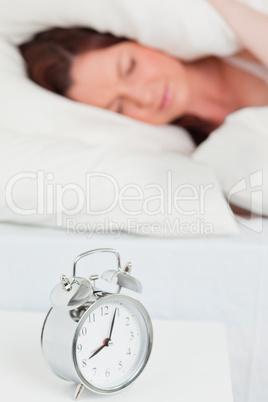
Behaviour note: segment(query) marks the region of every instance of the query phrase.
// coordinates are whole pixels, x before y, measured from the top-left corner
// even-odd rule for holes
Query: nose
[[[153,87],[154,86],[149,83],[148,84],[138,81],[140,82],[130,83],[125,83],[122,88],[122,92],[121,96],[126,100],[133,102],[136,105],[140,107],[149,107],[153,106],[156,100],[156,96],[154,95],[154,91]]]

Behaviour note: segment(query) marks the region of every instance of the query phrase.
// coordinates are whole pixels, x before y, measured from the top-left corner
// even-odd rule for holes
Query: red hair
[[[103,34],[89,28],[75,27],[70,28],[53,28],[47,31],[36,34],[31,40],[19,46],[21,53],[25,60],[27,72],[29,76],[33,81],[46,89],[58,94],[64,96],[71,85],[70,71],[74,57],[79,54],[92,50],[102,49],[129,40],[124,37],[116,37],[107,33]],[[213,130],[217,128],[213,122],[203,120],[193,115],[185,115],[171,123],[178,125],[187,129],[192,136],[197,146],[204,141]]]
[[[19,46],[20,51],[26,62],[27,73],[32,80],[41,86],[51,91],[64,96],[71,84],[70,71],[73,59],[77,55],[87,51],[105,48],[129,39],[126,38],[119,38],[109,34],[101,34],[92,29],[79,27],[71,28],[53,28],[47,31],[36,34],[31,40]]]

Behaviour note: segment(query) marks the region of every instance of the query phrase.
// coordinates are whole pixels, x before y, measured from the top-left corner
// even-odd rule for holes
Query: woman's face
[[[190,88],[185,65],[174,58],[160,51],[151,49],[134,42],[123,42],[104,49],[87,52],[76,56],[71,68],[71,78],[73,83],[65,95],[69,98],[79,102],[113,111],[137,120],[156,125],[169,123],[185,113],[190,100]]]

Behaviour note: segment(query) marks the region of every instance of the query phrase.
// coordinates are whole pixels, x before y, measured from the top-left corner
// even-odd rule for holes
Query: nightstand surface
[[[157,402],[169,401],[180,402],[233,402],[226,340],[224,326],[220,324],[162,321],[153,321],[154,333],[154,341],[152,354],[148,364],[144,371],[134,384],[120,393],[110,396],[100,396],[85,390],[78,401],[89,401],[146,402],[152,401]],[[51,372],[43,359],[40,344],[41,329],[45,316],[44,314],[13,312],[0,312],[1,327],[0,336],[0,362],[1,402],[65,402],[72,401],[76,386],[57,377]]]

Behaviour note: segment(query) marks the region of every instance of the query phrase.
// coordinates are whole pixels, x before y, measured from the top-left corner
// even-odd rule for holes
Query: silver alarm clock
[[[142,289],[140,282],[130,275],[131,263],[128,263],[124,269],[121,268],[119,253],[113,249],[104,248],[89,251],[80,255],[74,260],[73,273],[71,279],[62,274],[60,283],[54,288],[51,294],[51,301],[52,307],[47,315],[42,329],[41,340],[43,355],[49,366],[56,375],[64,379],[78,384],[74,399],[78,398],[84,388],[102,394],[115,393],[130,385],[141,373],[146,365],[152,349],[153,335],[152,324],[148,313],[142,304],[134,298],[120,293],[122,287],[138,292]],[[76,264],[82,258],[98,252],[111,252],[117,257],[117,269],[104,272],[101,278],[117,285],[117,293],[107,293],[96,287],[94,282],[98,279],[98,275],[91,275],[88,279],[76,276]]]

